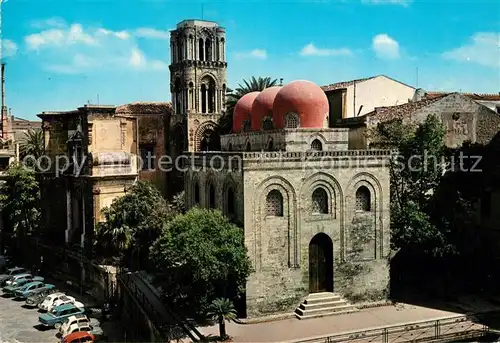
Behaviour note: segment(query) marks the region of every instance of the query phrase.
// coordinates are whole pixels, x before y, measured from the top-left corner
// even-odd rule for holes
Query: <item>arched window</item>
[[[199,55],[199,59],[200,61],[204,61],[205,60],[204,55],[204,42],[202,38],[200,38],[199,41],[199,45],[198,49]]]
[[[244,120],[243,125],[243,132],[248,132],[250,131],[250,127],[251,125],[249,120]]]
[[[322,144],[320,140],[316,139],[312,141],[311,146],[311,150],[316,151],[322,151]]]
[[[210,61],[212,60],[212,55],[211,51],[212,45],[211,39],[207,38],[205,42],[205,60]]]
[[[273,126],[272,119],[269,117],[265,117],[262,122],[262,126],[263,130],[273,130]]]
[[[269,151],[273,151],[274,149],[273,139],[271,139],[273,138],[269,139],[266,150]]]
[[[247,142],[246,147],[246,151],[251,151],[251,146],[250,142]]]
[[[235,201],[234,192],[232,188],[230,186],[227,190],[227,213],[230,215],[234,215],[235,213]]]
[[[369,189],[365,186],[360,186],[356,192],[356,210],[359,211],[370,211],[371,209],[371,195]]]
[[[285,115],[285,128],[290,128],[288,129],[297,128],[300,126],[300,121],[299,117],[296,113],[290,112]]]
[[[199,204],[200,200],[200,190],[198,182],[196,182],[194,186],[194,202],[196,205]]]
[[[273,190],[268,193],[266,200],[267,216],[273,216],[282,217],[283,215],[283,197],[281,193],[277,190]]]
[[[232,151],[233,150],[232,143],[229,143],[228,146],[228,151]]]
[[[174,88],[175,86],[175,110],[176,114],[180,114],[182,110],[181,95],[181,82],[180,78],[176,78]]]
[[[326,214],[329,212],[328,209],[328,198],[327,193],[324,188],[319,187],[321,188],[316,188],[312,194],[312,213],[315,214]]]
[[[207,113],[207,88],[205,84],[202,84],[201,87],[202,112],[203,113]]]
[[[208,188],[209,188],[209,193],[208,202],[209,208],[214,208],[216,207],[215,200],[215,188],[213,184],[210,184]]]

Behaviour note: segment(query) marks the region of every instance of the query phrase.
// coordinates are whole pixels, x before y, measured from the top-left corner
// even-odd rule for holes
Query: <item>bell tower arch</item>
[[[225,110],[225,95],[227,86],[226,72],[227,68],[226,53],[225,29],[214,22],[199,20],[184,20],[178,24],[175,30],[171,31],[170,45],[171,49],[170,80],[170,85],[174,115],[171,118],[170,128],[183,128],[187,139],[185,146],[187,151],[192,152],[207,149],[207,145],[200,145],[204,137],[200,137],[204,127],[217,125],[219,119]],[[171,135],[171,140],[176,138]]]

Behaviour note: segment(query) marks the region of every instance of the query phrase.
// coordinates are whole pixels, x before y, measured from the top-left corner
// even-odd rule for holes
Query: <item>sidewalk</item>
[[[291,319],[272,322],[252,324],[237,324],[233,322],[226,324],[227,333],[232,337],[234,342],[279,342],[304,339],[320,336],[384,326],[402,324],[417,321],[439,319],[456,316],[460,315],[464,313],[446,311],[406,304],[398,304],[396,305],[364,309],[354,313],[306,320]],[[198,328],[201,333],[207,336],[218,336],[218,326],[216,326]]]

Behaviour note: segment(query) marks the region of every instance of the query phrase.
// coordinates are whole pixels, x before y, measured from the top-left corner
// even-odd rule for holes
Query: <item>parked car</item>
[[[27,269],[19,267],[15,267],[7,270],[5,274],[1,274],[0,277],[0,286],[4,286],[5,281],[7,281],[10,277],[15,275],[29,273],[29,272]]]
[[[84,308],[85,306],[83,303],[76,301],[75,297],[67,296],[68,295],[61,297],[53,302],[52,307],[49,307],[48,311],[55,307],[67,304],[72,304],[76,307],[80,308]]]
[[[93,343],[95,342],[95,338],[91,333],[87,332],[74,332],[63,338],[61,340],[62,343]]]
[[[58,290],[54,288],[54,289],[47,290],[43,290],[32,294],[26,299],[25,306],[35,308],[33,307],[38,307],[50,294],[58,292]]]
[[[36,282],[31,282],[24,285],[19,289],[14,292],[14,294],[16,298],[25,299],[29,296],[34,292],[41,290],[46,290],[55,289],[55,286],[51,284],[46,284],[42,282],[38,281],[34,281]]]
[[[102,329],[98,326],[95,327],[88,323],[75,323],[71,325],[66,327],[66,331],[62,332],[62,337],[65,337],[75,332],[89,332],[95,337],[102,337],[103,333]]]
[[[59,329],[59,334],[62,335],[62,333],[66,331],[70,326],[76,323],[81,324],[85,323],[94,326],[100,326],[100,324],[98,320],[94,318],[90,318],[88,317],[84,314],[79,314],[81,315],[77,315],[69,317],[63,323],[59,323],[55,325],[56,329]]]
[[[5,286],[9,286],[10,285],[14,282],[18,281],[19,279],[23,279],[36,278],[29,273],[25,273],[21,274],[15,275],[11,277],[6,281],[5,282]],[[39,279],[36,280],[43,280],[43,277],[35,277]]]
[[[46,297],[45,298],[38,306],[41,311],[48,311],[50,307],[51,308],[52,308],[53,302],[57,300],[61,297],[66,296],[66,294],[61,292],[57,292],[51,294]]]
[[[19,289],[26,284],[29,283],[36,281],[43,282],[45,278],[41,277],[34,277],[30,275],[23,277],[12,283],[8,286],[3,287],[3,293],[8,295],[12,295],[16,292],[15,291]]]
[[[55,307],[49,312],[46,313],[39,316],[39,321],[43,326],[50,327],[54,327],[57,323],[61,323],[71,316],[77,315],[79,314],[83,314],[85,310],[82,308],[75,307],[73,304],[66,304],[61,306]]]

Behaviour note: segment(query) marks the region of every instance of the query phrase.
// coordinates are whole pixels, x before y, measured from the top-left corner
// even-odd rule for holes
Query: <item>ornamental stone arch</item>
[[[333,219],[338,219],[342,220],[343,216],[343,196],[340,184],[332,175],[322,172],[317,172],[306,179],[301,188],[301,203],[307,204],[306,205],[307,210],[305,215],[308,217],[311,216],[312,202],[312,193],[319,187],[323,188],[326,192],[328,197],[328,211],[327,215]]]
[[[203,80],[208,80],[212,79],[213,83],[214,82],[217,86],[219,82],[217,77],[214,73],[210,72],[206,72],[202,74],[201,74],[198,79],[198,83],[201,87],[201,84],[205,81]]]
[[[262,181],[256,190],[254,201],[254,246],[249,248],[253,250],[254,264],[255,270],[260,270],[262,267],[262,244],[263,230],[266,230],[267,204],[267,195],[272,191],[279,191],[283,199],[283,217],[287,223],[287,242],[288,268],[299,268],[299,243],[297,223],[297,198],[295,189],[289,181],[280,176],[273,176]]]
[[[225,177],[222,189],[223,208],[223,212],[227,217],[233,216],[236,218],[239,212],[240,205],[239,202],[239,197],[237,196],[238,192],[238,187],[237,183],[232,176],[229,174]],[[232,200],[231,197],[230,191],[232,191]],[[231,204],[228,202],[230,201],[234,202]]]
[[[190,198],[191,207],[200,206],[201,204],[201,192],[202,188],[201,186],[199,174],[197,172],[193,172],[191,179],[191,182],[188,189]]]
[[[214,172],[210,170],[206,174],[204,188],[204,194],[205,208],[220,209],[220,202],[216,199],[220,199],[219,183],[217,182],[217,178]]]
[[[195,133],[194,137],[194,141],[195,151],[210,151],[210,149],[202,149],[205,148],[215,148],[211,151],[216,151],[220,150],[220,138],[218,134],[218,126],[215,122],[211,121],[206,121],[199,125]]]
[[[370,205],[371,211],[367,214],[374,217],[375,243],[373,259],[379,258],[383,256],[384,244],[383,219],[384,221],[383,194],[382,187],[377,177],[370,173],[366,172],[361,172],[352,177],[347,186],[345,194],[345,214],[346,224],[353,220],[357,214],[356,207],[356,193],[359,188],[363,186],[370,191]],[[347,239],[343,240],[345,250],[347,247]],[[344,230],[348,231],[349,229]]]
[[[319,133],[315,133],[308,137],[307,143],[309,148],[307,149],[309,150],[318,151],[318,150],[313,148],[313,143],[317,143],[314,141],[319,141],[321,144],[321,151],[325,149],[327,141],[323,134]]]

